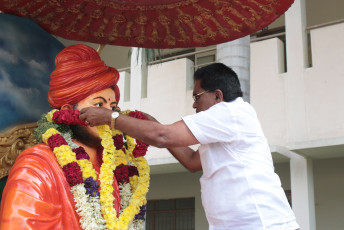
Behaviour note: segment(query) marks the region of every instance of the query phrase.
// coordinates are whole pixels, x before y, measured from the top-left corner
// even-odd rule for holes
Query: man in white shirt
[[[80,118],[86,120],[92,126],[103,124],[115,124],[115,128],[120,130],[146,143],[157,147],[168,148],[172,155],[191,172],[203,170],[201,180],[202,201],[211,230],[256,230],[260,229],[279,230],[294,230],[299,228],[294,215],[287,201],[278,176],[274,171],[270,150],[254,109],[247,103],[243,101],[238,77],[232,69],[220,63],[216,63],[197,70],[194,76],[195,84],[193,94],[194,102],[193,106],[196,110],[196,114],[183,117],[183,119],[170,125],[162,125],[157,122],[140,120],[123,115],[119,115],[112,111],[108,111],[97,108],[87,108],[80,111]],[[197,152],[186,146],[201,144]]]

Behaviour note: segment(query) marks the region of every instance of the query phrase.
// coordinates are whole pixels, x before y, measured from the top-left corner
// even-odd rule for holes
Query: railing
[[[127,67],[123,68],[117,69],[118,72],[129,71],[130,69],[130,67]]]
[[[255,42],[268,39],[277,37],[281,36],[285,36],[286,33],[284,32],[280,32],[282,33],[278,33],[269,35],[256,38],[252,38],[251,37],[250,42]]]
[[[340,19],[340,20],[333,21],[326,23],[316,25],[307,27],[306,30],[309,31],[313,29],[321,28],[324,27],[332,25],[339,24],[344,22],[344,19]]]
[[[189,57],[195,55],[204,53],[216,50],[216,47],[214,47],[212,48],[206,49],[198,51],[192,52],[186,54],[178,55],[171,57],[165,58],[158,60],[152,61],[147,64],[151,65],[156,64],[173,60]],[[119,72],[126,71],[126,70],[130,70],[130,67],[126,67],[124,68],[118,69]],[[204,65],[203,63],[202,65]]]
[[[174,60],[187,57],[192,56],[198,54],[204,53],[216,50],[216,47],[213,48],[205,49],[204,50],[196,51],[185,54],[175,56],[166,58],[159,60],[153,61],[148,63],[149,65],[156,64],[163,62]]]

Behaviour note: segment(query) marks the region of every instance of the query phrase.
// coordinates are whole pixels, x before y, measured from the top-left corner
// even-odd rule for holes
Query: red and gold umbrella
[[[233,40],[253,33],[265,27],[275,20],[288,9],[294,0],[82,0],[0,0],[0,8],[2,12],[28,18],[36,22],[49,33],[68,39],[103,44],[109,44],[123,46],[151,48],[175,48],[208,46]]]

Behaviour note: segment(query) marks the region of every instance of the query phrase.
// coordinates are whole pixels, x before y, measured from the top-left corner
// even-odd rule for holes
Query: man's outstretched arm
[[[184,147],[200,143],[198,141],[183,121],[178,121],[170,125],[163,125],[157,122],[146,120],[142,120],[134,118],[121,114],[116,120],[115,124],[115,128],[131,136],[148,144],[161,148],[180,147]],[[111,123],[111,115],[113,111],[103,108],[88,107],[81,110],[79,118],[88,122],[90,126],[96,126],[105,124],[110,125]]]

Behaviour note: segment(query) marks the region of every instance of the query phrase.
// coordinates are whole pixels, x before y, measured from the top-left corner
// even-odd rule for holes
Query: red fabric
[[[25,0],[1,0],[0,8],[3,12],[29,18],[36,22],[44,29],[52,34],[73,40],[93,42],[99,44],[108,44],[133,47],[158,48],[175,48],[208,46],[227,42],[253,33],[267,26],[279,17],[290,7],[294,0],[163,0],[94,0],[82,1],[78,0],[60,1],[43,0],[39,1]]]
[[[56,69],[52,72],[51,77],[50,86],[48,94],[48,100],[51,107],[59,109],[65,104],[75,105],[75,104],[92,94],[107,88],[111,86],[115,87],[116,96],[119,100],[119,90],[117,90],[116,84],[119,78],[119,74],[117,70],[111,67],[106,66],[100,58],[98,53],[91,47],[84,45],[73,45],[65,48],[57,55],[55,61]]]
[[[24,229],[41,230],[75,230],[80,229],[79,222],[79,217],[75,211],[74,200],[68,183],[61,168],[58,164],[54,155],[49,146],[43,144],[39,144],[26,150],[18,156],[14,165],[11,169],[3,194],[2,198],[0,214],[0,230],[20,230]],[[114,180],[114,192],[115,200],[114,207],[119,211],[120,202],[118,185],[116,180]]]

